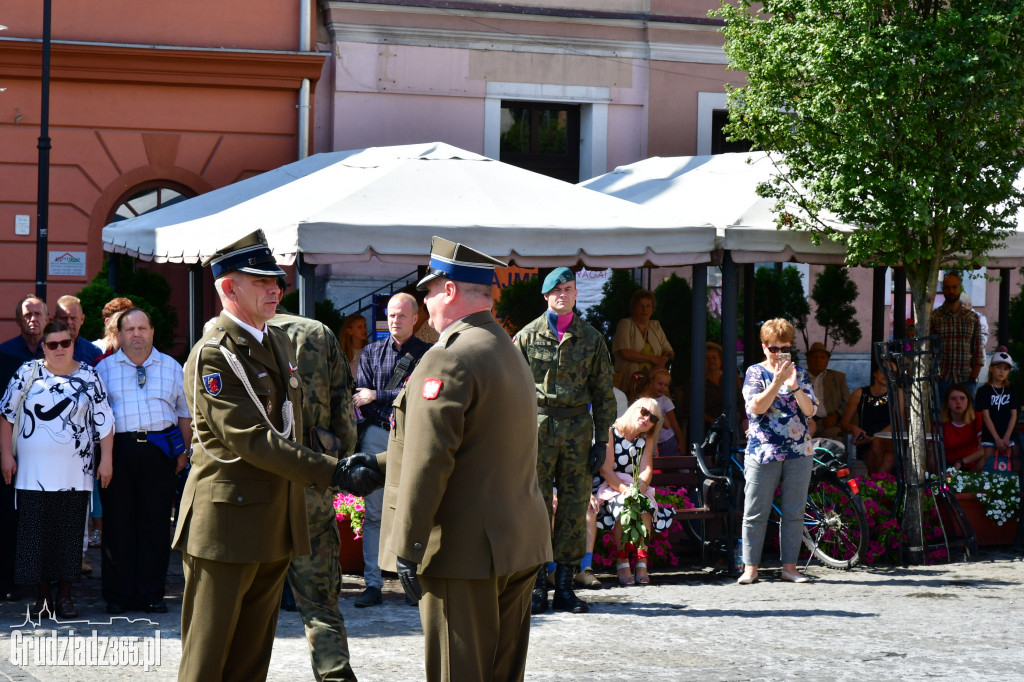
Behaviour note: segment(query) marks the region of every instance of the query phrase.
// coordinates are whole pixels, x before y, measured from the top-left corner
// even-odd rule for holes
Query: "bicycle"
[[[861,562],[865,556],[869,538],[867,516],[856,478],[852,476],[846,462],[846,451],[841,443],[824,439],[817,439],[804,519],[803,542],[810,552],[807,563],[814,557],[827,567],[846,571]],[[712,462],[721,465],[723,460],[718,445],[721,434],[725,432],[724,417],[719,417],[701,444],[692,447],[705,480],[699,494],[721,498],[722,493],[728,495],[730,510],[742,509],[743,485],[743,448],[733,448],[723,466],[718,466],[717,471],[707,465],[705,453],[710,453]],[[717,547],[719,551],[731,548],[733,532],[729,527],[724,548],[720,539],[716,541],[701,537],[705,547]],[[778,524],[781,517],[781,510],[773,503],[771,521]],[[706,525],[701,524],[696,531],[702,535],[706,534]]]

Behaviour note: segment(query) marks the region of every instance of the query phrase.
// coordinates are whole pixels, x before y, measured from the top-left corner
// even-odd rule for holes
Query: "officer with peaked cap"
[[[305,506],[305,488],[321,491],[334,484],[360,493],[364,478],[349,476],[348,463],[299,445],[296,441],[301,429],[301,393],[293,351],[286,333],[265,323],[273,316],[281,293],[276,279],[284,277],[259,229],[220,250],[203,263],[211,268],[224,310],[209,333],[192,350],[185,366],[185,395],[193,416],[192,469],[184,491],[173,546],[182,552],[186,582],[182,607],[182,654],[178,680],[261,680],[267,675],[284,580],[292,555],[310,553]],[[362,470],[371,479],[373,471]]]
[[[408,598],[419,601],[424,637],[427,680],[523,680],[529,636],[531,586],[539,566],[550,557],[550,526],[538,485],[536,463],[536,398],[529,367],[491,313],[493,269],[506,264],[461,244],[433,237],[429,274],[419,282],[432,325],[440,334],[439,342],[424,354],[397,399],[387,453],[378,457],[387,474],[381,533],[381,567],[397,571]]]

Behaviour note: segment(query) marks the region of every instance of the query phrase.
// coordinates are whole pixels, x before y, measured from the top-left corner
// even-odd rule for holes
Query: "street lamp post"
[[[43,11],[42,64],[40,133],[37,147],[39,152],[38,161],[37,222],[36,279],[36,296],[41,300],[46,301],[47,269],[49,166],[49,154],[51,143],[48,133],[50,69],[50,52],[51,0],[43,0]]]

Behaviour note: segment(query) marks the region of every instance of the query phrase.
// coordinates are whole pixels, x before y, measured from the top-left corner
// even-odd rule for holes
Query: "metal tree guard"
[[[900,554],[906,562],[921,563],[929,550],[945,549],[948,557],[952,558],[952,549],[962,550],[966,561],[978,552],[976,536],[945,480],[946,464],[937,377],[938,364],[941,357],[941,341],[938,335],[924,337],[881,341],[874,344],[875,359],[885,375],[888,394],[892,397],[889,401],[894,458],[894,474],[897,480],[897,489],[891,514],[904,530],[907,494],[912,487],[930,491],[935,504],[942,535],[941,541],[929,544],[929,539],[922,536],[922,546],[903,547],[903,532],[900,533]],[[911,443],[909,424],[921,424],[925,433],[924,448],[927,473],[922,481],[917,480],[911,462],[911,451],[920,445]],[[946,528],[944,519],[952,519],[951,528]],[[921,519],[908,519],[912,523],[920,523]]]

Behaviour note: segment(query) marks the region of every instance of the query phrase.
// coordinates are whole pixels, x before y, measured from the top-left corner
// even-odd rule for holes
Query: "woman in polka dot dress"
[[[653,475],[652,459],[663,419],[663,415],[656,401],[648,397],[637,399],[614,424],[610,430],[606,460],[601,472],[604,481],[595,494],[602,507],[598,513],[598,525],[607,528],[612,526],[618,551],[617,570],[619,584],[625,586],[637,584],[644,585],[651,583],[647,567],[647,549],[646,545],[636,547],[635,581],[630,569],[629,547],[624,546],[620,518],[623,508],[624,496],[636,477],[640,492],[650,499],[655,513],[642,513],[641,518],[650,533],[654,531],[653,522],[659,511],[650,482]]]

